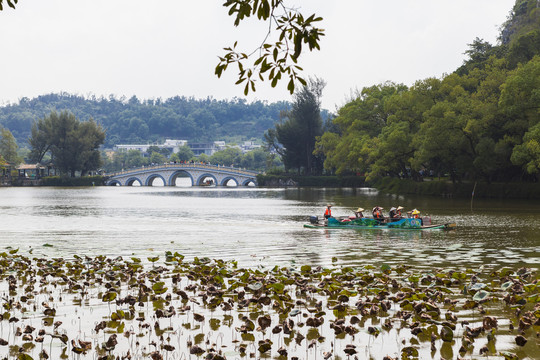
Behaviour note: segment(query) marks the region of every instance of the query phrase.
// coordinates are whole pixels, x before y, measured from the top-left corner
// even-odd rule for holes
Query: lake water
[[[330,189],[312,188],[290,189],[235,188],[127,187],[41,188],[0,188],[0,252],[15,249],[28,258],[72,258],[78,256],[138,257],[145,261],[150,257],[165,258],[165,251],[178,252],[191,261],[196,257],[238,261],[238,267],[260,267],[269,269],[277,265],[298,270],[302,265],[319,265],[326,267],[353,265],[357,267],[389,265],[393,268],[401,264],[423,269],[474,269],[484,268],[484,273],[503,267],[527,267],[536,269],[540,263],[540,205],[535,201],[460,200],[431,197],[399,196],[382,194],[372,189]],[[208,310],[195,298],[190,300],[193,312],[180,310],[185,304],[176,293],[171,300],[179,313],[171,318],[161,320],[161,325],[170,327],[164,340],[153,335],[150,323],[159,323],[149,302],[136,305],[138,316],[146,316],[149,330],[137,319],[125,319],[126,329],[137,336],[137,344],[120,335],[117,350],[123,354],[130,349],[136,359],[146,359],[152,341],[172,341],[177,350],[166,359],[189,358],[187,344],[197,338],[221,344],[228,358],[240,358],[235,329],[242,325],[242,316],[254,316],[253,322],[260,314],[238,308],[233,316],[226,310]],[[456,358],[466,329],[463,323],[457,325],[455,339],[451,342],[436,341],[436,351],[431,350],[429,339],[419,341],[410,333],[409,324],[397,318],[399,306],[394,304],[388,316],[363,316],[357,337],[337,338],[328,323],[335,320],[329,300],[325,300],[326,322],[320,329],[322,335],[314,349],[306,341],[288,346],[291,355],[307,359],[322,359],[325,350],[333,349],[336,359],[344,359],[344,350],[349,342],[356,344],[360,357],[379,359],[388,354],[399,355],[404,347],[411,345],[420,350],[420,358]],[[94,330],[97,323],[111,318],[111,311],[123,308],[100,299],[105,287],[98,285],[90,289],[84,300],[60,281],[49,286],[45,280],[33,298],[19,301],[34,306],[34,311],[22,310],[12,315],[18,317],[16,325],[9,321],[0,321],[0,338],[5,338],[10,346],[0,347],[0,358],[18,359],[21,337],[14,334],[15,327],[40,326],[51,332],[51,325],[46,325],[43,314],[45,303],[58,309],[59,332],[67,336],[93,342],[93,350],[105,341],[105,333]],[[404,206],[407,211],[416,208],[430,215],[433,223],[457,223],[456,230],[446,231],[308,229],[303,227],[311,214],[321,216],[327,203],[333,204],[333,215],[339,216],[351,215],[355,208]],[[490,348],[490,359],[504,359],[498,351],[509,350],[519,354],[519,358],[540,358],[536,328],[526,333],[529,342],[524,348],[516,347],[514,339],[517,332],[509,330],[513,312],[499,302],[486,303],[487,314],[499,317],[496,345],[483,334],[466,354],[477,356],[484,343]],[[46,341],[26,351],[35,359],[44,346],[54,359],[67,349],[59,340],[46,337]],[[455,311],[460,319],[469,322],[471,327],[481,325],[484,314],[464,309],[463,300]],[[381,327],[383,320],[393,321],[394,327],[377,337],[369,334],[369,326]],[[10,267],[3,270],[4,281],[0,283],[0,294],[4,300],[13,295],[8,289],[7,274],[16,272]],[[222,325],[209,329],[195,323],[195,311]],[[273,337],[273,355],[285,340],[281,336],[255,331],[256,337]],[[299,306],[304,315],[289,316],[297,322],[305,321],[309,309]],[[257,354],[255,340],[247,340],[249,353]],[[274,324],[282,320],[269,308]],[[170,276],[165,276],[168,286],[172,286]],[[120,292],[125,295],[129,290],[125,285]],[[298,332],[306,332],[309,342],[309,331],[298,328]],[[261,358],[272,358],[267,353]]]
[[[404,263],[417,266],[443,266],[451,264],[466,267],[483,265],[496,266],[503,265],[536,267],[540,262],[540,204],[536,201],[503,201],[475,199],[471,210],[471,201],[429,197],[384,195],[372,189],[324,189],[320,188],[282,189],[248,188],[97,187],[85,188],[41,188],[0,188],[0,242],[4,248],[18,248],[24,254],[71,257],[75,255],[138,256],[161,256],[166,251],[179,252],[188,258],[207,257],[227,260],[236,259],[241,266],[267,266],[292,264],[329,265],[335,256],[341,264],[361,264]],[[416,207],[432,217],[432,223],[456,222],[456,231],[327,230],[303,228],[310,215],[322,216],[326,203],[332,203],[334,216],[350,215],[358,207],[369,209],[377,204],[388,209],[392,206],[404,206],[406,211]]]

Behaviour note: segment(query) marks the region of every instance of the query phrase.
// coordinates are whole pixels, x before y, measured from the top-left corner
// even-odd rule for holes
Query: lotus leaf
[[[453,331],[450,327],[446,326],[444,326],[441,328],[440,335],[441,339],[446,342],[451,342],[453,339],[454,335]]]
[[[301,310],[297,309],[292,310],[289,314],[292,317],[296,316],[301,313]]]
[[[264,353],[271,349],[271,343],[267,342],[263,342],[259,344],[258,351],[262,353]]]
[[[471,291],[477,291],[486,288],[487,285],[483,283],[476,283],[474,284],[468,288]]]
[[[499,352],[499,355],[503,356],[505,359],[506,360],[519,360],[519,358],[516,354],[509,352]]]
[[[501,290],[505,291],[511,287],[512,287],[514,283],[512,281],[508,281],[504,283],[501,286]]]
[[[260,282],[255,282],[257,283],[248,284],[247,286],[250,290],[255,291],[256,291],[260,290],[263,286],[264,285]]]
[[[473,296],[473,300],[479,302],[487,299],[490,294],[490,293],[484,290],[480,290]]]

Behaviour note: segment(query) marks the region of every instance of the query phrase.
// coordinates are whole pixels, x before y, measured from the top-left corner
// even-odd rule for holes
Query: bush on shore
[[[42,178],[41,186],[100,186],[104,184],[104,177],[98,175],[96,176],[74,177],[51,176]]]

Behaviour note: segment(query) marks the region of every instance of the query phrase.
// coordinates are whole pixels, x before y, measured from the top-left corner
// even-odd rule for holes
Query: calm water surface
[[[3,247],[19,248],[22,253],[51,256],[96,255],[119,256],[158,256],[169,250],[179,252],[188,258],[207,257],[227,260],[236,259],[240,266],[267,266],[292,264],[330,265],[334,256],[343,264],[361,264],[404,263],[416,266],[518,266],[537,267],[540,262],[540,206],[537,201],[515,201],[475,200],[471,209],[471,201],[429,197],[383,195],[372,189],[329,189],[313,188],[291,189],[234,188],[107,187],[87,188],[0,188],[0,241]],[[407,210],[418,208],[425,214],[431,215],[433,223],[456,222],[456,231],[348,230],[307,229],[302,227],[310,215],[322,215],[326,203],[332,203],[334,216],[352,215],[352,211],[360,206],[367,209],[377,205],[386,207],[402,205]]]
[[[0,253],[11,247],[24,255],[71,258],[75,255],[137,256],[143,258],[159,256],[163,259],[165,251],[180,252],[189,260],[199,257],[238,261],[240,267],[259,267],[314,265],[331,266],[335,256],[338,265],[357,265],[406,264],[418,268],[499,268],[503,266],[537,268],[540,263],[540,204],[532,201],[499,201],[475,200],[472,209],[470,200],[385,195],[371,189],[293,189],[129,187],[96,187],[92,188],[0,188]],[[311,214],[321,216],[327,203],[332,203],[334,216],[352,215],[352,211],[360,206],[367,209],[379,204],[387,208],[400,205],[407,209],[418,208],[431,215],[433,223],[456,222],[456,231],[356,230],[307,229],[302,226]],[[327,338],[310,351],[305,343],[289,346],[290,355],[308,359],[321,359],[325,350],[334,349],[336,359],[344,359],[344,345],[351,341],[358,346],[359,358],[381,359],[388,354],[399,356],[403,347],[417,342],[406,325],[398,325],[378,337],[369,335],[368,326],[382,326],[378,317],[367,317],[355,339],[336,340],[328,324],[334,317],[329,311],[320,333]],[[88,300],[78,305],[73,301],[77,294],[63,293],[54,286],[52,295],[37,293],[34,307],[58,299],[52,306],[59,309],[62,333],[99,344],[106,338],[93,330],[98,322],[111,316],[110,303]],[[175,330],[170,335],[178,351],[170,358],[182,358],[187,351],[186,344],[199,332],[211,340],[223,344],[228,358],[241,358],[234,346],[232,329],[241,325],[240,310],[234,317],[222,310],[212,312],[200,306],[194,309],[216,319],[236,319],[234,325],[222,326],[215,333],[194,324],[189,311],[161,322]],[[540,359],[536,330],[528,333],[529,343],[523,348],[516,347],[514,339],[516,333],[508,330],[512,315],[502,304],[490,302],[488,312],[500,318],[496,348],[488,358],[503,359],[497,352],[508,350],[519,354],[522,359]],[[456,330],[455,341],[448,343],[437,340],[437,352],[432,352],[429,341],[419,343],[420,358],[456,358],[465,329],[462,323]],[[0,323],[0,336],[12,344],[22,345],[10,322],[4,321]],[[473,326],[482,325],[483,314],[459,308],[456,313]],[[26,322],[41,327],[41,312],[20,314],[22,328]],[[58,358],[65,347],[47,337],[47,348],[53,359]],[[133,348],[122,335],[119,351],[134,350],[134,359],[144,358],[139,347]],[[17,359],[19,347],[0,347],[0,357]],[[469,354],[475,358],[487,340],[483,334]],[[152,307],[144,304],[136,308],[154,322]],[[150,349],[151,331],[139,341]],[[7,300],[7,282],[3,282],[0,293]],[[279,333],[275,337],[274,355],[281,342]],[[40,345],[29,353],[36,359]],[[256,353],[255,345],[250,345],[250,352]],[[100,288],[90,290],[95,297]],[[132,320],[127,326],[137,326]]]

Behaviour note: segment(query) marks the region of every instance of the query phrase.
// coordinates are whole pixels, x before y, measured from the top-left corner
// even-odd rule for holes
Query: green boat
[[[339,220],[333,217],[329,218],[326,224],[319,222],[317,217],[311,216],[309,224],[304,224],[304,228],[317,228],[340,229],[382,229],[419,230],[452,229],[456,227],[456,223],[452,223],[433,225],[423,225],[422,219],[410,218],[403,218],[399,220],[390,222],[381,221],[370,218],[356,218]]]

